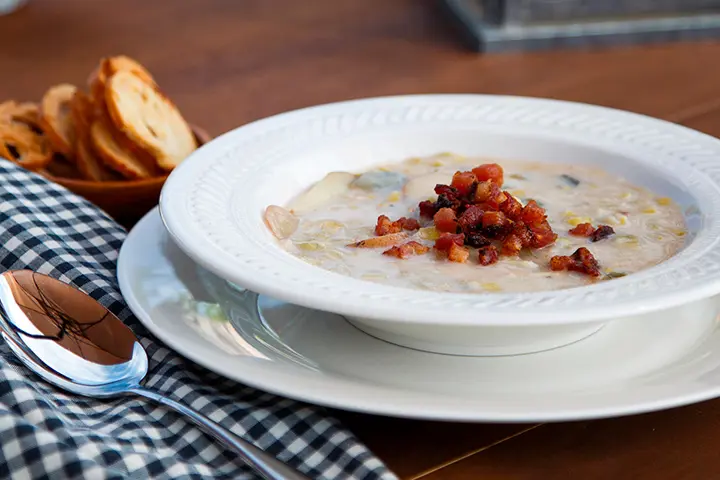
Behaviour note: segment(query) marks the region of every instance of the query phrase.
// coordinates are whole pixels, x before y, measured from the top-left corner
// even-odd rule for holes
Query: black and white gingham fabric
[[[396,478],[367,448],[322,409],[265,393],[224,379],[178,356],[149,335],[124,304],[116,284],[115,264],[125,231],[91,204],[58,186],[0,159],[0,263],[3,269],[29,269],[50,275],[77,286],[111,309],[133,329],[150,355],[150,369],[147,386],[183,402],[292,465],[314,479],[352,479],[383,480]],[[4,342],[0,342],[0,479],[252,479],[257,478],[243,463],[176,413],[143,399],[131,397],[100,401],[68,394],[43,382],[17,361]]]

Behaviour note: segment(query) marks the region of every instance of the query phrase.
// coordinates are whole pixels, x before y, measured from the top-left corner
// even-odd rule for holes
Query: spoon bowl
[[[104,398],[122,395],[138,395],[155,401],[185,415],[199,427],[237,452],[243,460],[265,478],[271,480],[308,480],[305,476],[260,449],[186,406],[141,385],[148,372],[148,358],[144,349],[131,330],[118,317],[85,293],[52,277],[27,270],[14,270],[0,274],[0,332],[12,351],[29,368],[47,382],[73,393],[94,398]]]

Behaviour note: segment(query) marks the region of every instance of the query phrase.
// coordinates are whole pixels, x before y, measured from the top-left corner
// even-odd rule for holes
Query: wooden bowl
[[[105,211],[117,221],[128,228],[158,204],[160,192],[168,175],[139,180],[115,181],[101,182],[54,175],[46,172],[42,174],[50,180],[85,198]],[[208,142],[212,139],[207,132],[199,127],[191,125],[199,147]]]

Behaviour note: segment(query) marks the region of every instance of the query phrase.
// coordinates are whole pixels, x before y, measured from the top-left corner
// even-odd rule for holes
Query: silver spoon
[[[140,386],[148,371],[148,355],[130,329],[108,310],[92,298],[74,287],[45,275],[25,270],[14,270],[0,274],[0,332],[12,350],[26,366],[48,382],[73,393],[90,397],[102,398],[125,394],[134,394],[153,400],[186,416],[201,429],[237,452],[241,458],[267,480],[309,480],[308,478],[259,448],[237,436],[194,410],[160,394]]]

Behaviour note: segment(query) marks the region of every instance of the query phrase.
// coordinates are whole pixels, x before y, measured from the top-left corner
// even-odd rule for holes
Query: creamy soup
[[[472,158],[449,154],[441,154],[378,167],[362,174],[333,172],[284,207],[270,206],[266,212],[266,222],[286,250],[312,265],[355,278],[398,286],[439,291],[466,292],[512,292],[562,289],[613,279],[656,265],[676,253],[683,245],[687,231],[681,209],[672,201],[597,168],[586,166]],[[434,191],[437,184],[451,185],[454,174],[490,163],[498,163],[503,171],[502,191],[525,207],[532,199],[545,211],[547,223],[556,237],[541,243],[541,248],[526,247],[517,252],[508,252],[502,236],[481,235],[491,246],[478,249],[468,244],[467,236],[450,250],[437,249],[438,239],[443,235],[436,217],[421,215],[419,202],[437,206],[442,203]],[[403,217],[411,221],[408,228],[385,236],[375,228],[379,215],[386,215],[391,223]],[[583,248],[597,261],[591,271],[569,271],[563,267],[578,259],[578,250]],[[358,248],[358,241],[381,238],[376,248]],[[387,250],[417,241],[400,256]],[[498,260],[487,262],[488,247],[498,253]],[[472,188],[478,189],[487,184],[486,180],[473,183]],[[515,222],[506,219],[507,225],[522,224],[518,215]],[[481,222],[477,225],[478,233],[486,233]],[[479,208],[493,210],[483,202]]]

